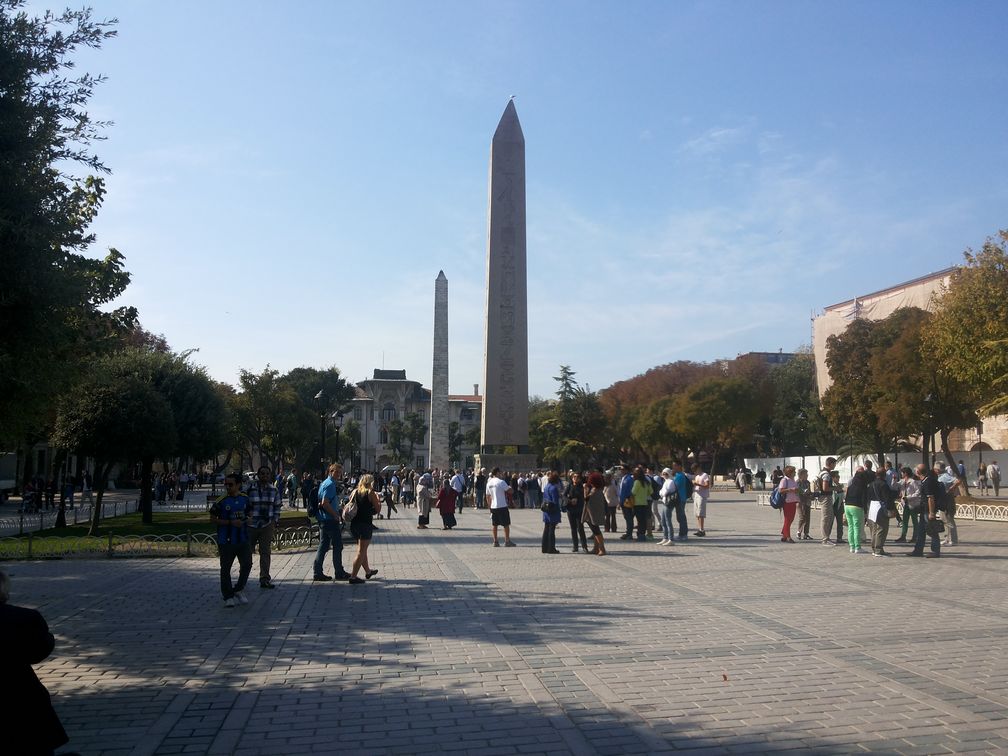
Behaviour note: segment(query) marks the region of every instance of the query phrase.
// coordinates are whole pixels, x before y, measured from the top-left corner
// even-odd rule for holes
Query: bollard
[[[186,540],[186,556],[189,557],[191,556],[191,546],[192,534],[191,529],[187,529]]]

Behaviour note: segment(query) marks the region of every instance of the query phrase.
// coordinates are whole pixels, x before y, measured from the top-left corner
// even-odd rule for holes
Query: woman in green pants
[[[849,483],[845,495],[845,505],[844,510],[848,528],[848,539],[851,553],[860,554],[860,543],[867,503],[868,481],[871,474],[863,468],[859,468]]]

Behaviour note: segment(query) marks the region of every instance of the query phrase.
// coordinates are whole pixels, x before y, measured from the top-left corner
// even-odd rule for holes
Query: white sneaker
[[[658,543],[658,545],[663,546],[668,545],[668,543],[669,543],[667,539],[664,539]]]
[[[235,607],[235,599],[233,598],[229,598],[224,600],[224,606],[227,608],[231,608]]]
[[[244,593],[244,591],[237,591],[234,596],[238,604],[246,605],[249,603],[249,599],[247,597]]]

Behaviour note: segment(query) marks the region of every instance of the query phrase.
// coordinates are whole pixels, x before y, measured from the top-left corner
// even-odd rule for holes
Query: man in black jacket
[[[943,501],[944,487],[933,470],[929,470],[925,464],[917,464],[916,475],[921,481],[920,493],[921,501],[921,508],[915,515],[918,519],[916,531],[915,549],[905,555],[916,557],[925,556],[924,551],[925,538],[929,535],[931,539],[930,551],[926,556],[930,558],[940,558],[940,534],[937,529],[938,525],[937,514],[939,504]]]
[[[38,611],[8,604],[10,580],[6,574],[0,570],[0,688],[0,731],[12,738],[15,732],[21,741],[31,745],[21,753],[49,754],[69,740],[52,705],[48,691],[35,674],[32,665],[40,663],[52,653],[55,642],[46,622]]]

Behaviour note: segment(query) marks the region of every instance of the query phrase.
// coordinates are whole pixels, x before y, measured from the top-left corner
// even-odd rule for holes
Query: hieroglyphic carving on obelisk
[[[487,257],[484,383],[481,432],[481,461],[515,470],[534,465],[535,458],[528,455],[528,369],[525,171],[525,142],[513,100],[507,105],[492,139],[490,161]]]
[[[449,465],[449,420],[448,416],[449,370],[448,337],[448,281],[443,271],[439,271],[435,284],[433,345],[433,367],[432,374],[429,443],[429,467],[434,468],[447,469]]]

